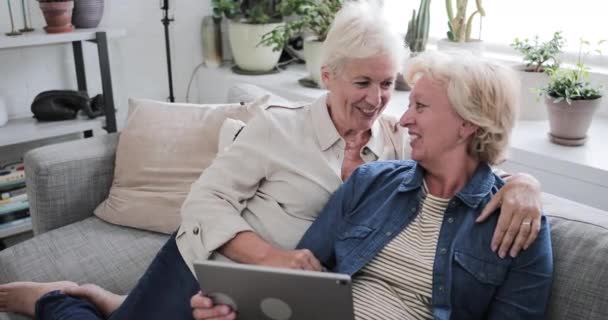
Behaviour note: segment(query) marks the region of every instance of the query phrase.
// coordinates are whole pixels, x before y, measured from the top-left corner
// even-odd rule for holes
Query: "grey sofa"
[[[28,152],[25,157],[28,192],[30,199],[35,237],[0,252],[0,283],[15,281],[53,281],[67,279],[80,283],[93,282],[120,294],[128,293],[158,251],[168,236],[109,224],[93,216],[92,211],[107,195],[113,176],[115,151],[118,138],[117,133],[39,148]],[[548,313],[550,319],[608,319],[608,213],[545,193],[543,203],[551,224],[555,266],[555,276]],[[0,314],[0,318],[18,318],[12,315]]]

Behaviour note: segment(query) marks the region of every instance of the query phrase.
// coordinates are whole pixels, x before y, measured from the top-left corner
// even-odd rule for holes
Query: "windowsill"
[[[597,185],[608,187],[608,148],[605,139],[608,135],[608,118],[602,117],[595,117],[588,133],[588,140],[585,145],[576,147],[563,146],[551,143],[548,136],[549,126],[548,121],[519,121],[513,133],[512,140],[511,156],[514,160],[521,161],[540,170],[552,172]]]

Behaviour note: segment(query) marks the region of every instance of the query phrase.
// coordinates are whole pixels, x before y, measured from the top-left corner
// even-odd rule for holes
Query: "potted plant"
[[[549,135],[552,142],[559,144],[573,146],[583,145],[586,141],[587,135],[593,116],[599,105],[602,94],[602,87],[591,84],[589,80],[589,72],[590,68],[583,63],[583,56],[587,56],[589,52],[582,49],[590,44],[582,39],[575,67],[571,69],[557,68],[548,70],[549,76],[548,84],[539,90],[539,96],[544,96],[548,110],[550,129]]]
[[[278,27],[283,26],[282,16],[277,7],[277,3],[273,0],[265,0],[261,1],[249,0],[212,0],[212,4],[214,15],[224,16],[230,20],[228,26],[229,41],[236,66],[243,71],[257,73],[266,73],[274,69],[280,57],[281,51],[272,50],[274,48],[261,42],[263,35]]]
[[[44,28],[47,33],[57,33],[70,32],[74,30],[74,27],[71,23],[74,4],[73,0],[38,0],[46,22],[48,24]]]
[[[316,83],[317,85],[321,83],[321,62],[320,60],[322,44],[325,39],[336,14],[342,6],[343,0],[283,0],[279,5],[280,11],[284,16],[295,15],[294,19],[282,26],[276,28],[264,36],[262,43],[273,46],[275,50],[281,50],[288,40],[300,35],[304,34],[304,43],[303,48],[307,71],[309,72],[312,81]]]
[[[547,120],[547,114],[546,109],[536,97],[536,90],[533,88],[538,88],[546,86],[548,82],[547,70],[558,68],[560,63],[558,57],[565,42],[560,32],[555,32],[552,39],[546,42],[540,42],[537,35],[532,42],[528,39],[520,40],[517,37],[511,45],[514,49],[523,55],[524,65],[517,65],[516,68],[519,71],[521,79],[521,97],[520,120]]]
[[[408,23],[408,28],[405,37],[405,43],[410,52],[410,57],[413,57],[417,55],[421,52],[425,51],[428,40],[428,35],[430,20],[430,0],[421,0],[418,12],[418,14],[414,8],[412,16]],[[395,88],[397,90],[411,90],[403,78],[403,76],[400,72],[397,77]]]
[[[468,0],[456,0],[456,14],[454,15],[452,0],[446,0],[446,7],[448,18],[448,26],[447,39],[440,39],[437,44],[439,50],[466,50],[471,52],[474,54],[481,54],[483,50],[483,45],[480,39],[472,39],[471,36],[474,19],[476,15],[483,17],[487,14],[482,6],[482,0],[476,0],[475,3],[476,10],[471,14],[467,16],[467,10]]]

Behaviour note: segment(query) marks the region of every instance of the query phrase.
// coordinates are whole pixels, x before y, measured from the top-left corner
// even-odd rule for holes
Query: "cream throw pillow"
[[[181,222],[180,208],[188,193],[192,183],[198,179],[203,170],[209,166],[217,154],[220,128],[227,117],[247,122],[253,116],[255,108],[260,108],[269,100],[266,96],[248,104],[208,105],[174,104],[148,100],[130,99],[127,124],[120,136],[116,153],[114,179],[107,199],[98,206],[94,212],[97,217],[114,224],[170,234],[176,230]]]

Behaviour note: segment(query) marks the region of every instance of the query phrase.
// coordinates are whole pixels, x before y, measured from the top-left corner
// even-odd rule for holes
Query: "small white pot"
[[[304,58],[306,62],[306,68],[311,78],[317,85],[322,86],[321,75],[321,58],[322,48],[323,42],[312,39],[306,39],[303,44]]]
[[[264,24],[252,24],[233,21],[230,21],[228,29],[229,31],[229,40],[235,62],[238,67],[244,70],[250,71],[263,72],[272,70],[276,65],[280,57],[281,51],[273,51],[271,47],[266,46],[259,44],[263,35],[284,24],[284,22]]]
[[[8,113],[4,98],[1,95],[0,98],[0,127],[5,126],[8,121]]]
[[[533,72],[525,71],[525,65],[520,65],[515,67],[521,79],[521,94],[519,120],[529,120],[536,121],[548,119],[547,111],[543,99],[537,98],[537,90],[547,85],[549,78],[547,74],[543,72]]]
[[[440,51],[450,52],[467,51],[477,56],[482,56],[484,51],[484,45],[483,41],[479,40],[474,40],[467,42],[453,42],[448,39],[444,38],[445,39],[440,39],[437,43],[437,49]]]

